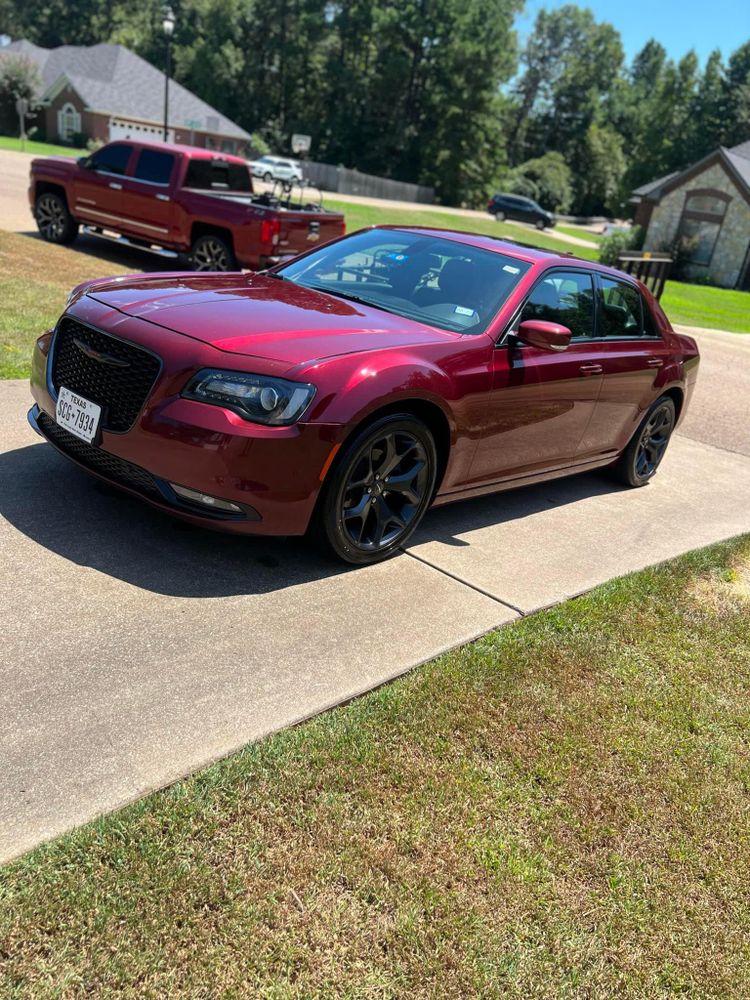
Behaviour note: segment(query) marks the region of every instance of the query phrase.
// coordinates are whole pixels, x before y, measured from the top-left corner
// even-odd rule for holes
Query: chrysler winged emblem
[[[76,347],[84,354],[88,357],[100,363],[118,367],[129,367],[130,363],[106,353],[98,351],[82,340],[74,336],[73,341]]]

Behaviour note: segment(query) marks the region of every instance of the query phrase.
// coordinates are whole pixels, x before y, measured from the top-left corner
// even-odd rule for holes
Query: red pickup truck
[[[263,268],[345,233],[344,215],[326,210],[317,204],[292,203],[291,198],[255,193],[248,164],[240,158],[190,146],[124,141],[109,144],[82,158],[54,157],[33,159],[31,166],[29,200],[41,235],[51,243],[72,243],[82,226],[87,235],[96,235],[168,257],[188,252],[194,270],[227,271],[240,267]]]

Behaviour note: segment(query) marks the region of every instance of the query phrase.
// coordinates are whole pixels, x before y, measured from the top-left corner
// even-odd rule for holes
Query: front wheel
[[[273,175],[269,172],[267,172],[263,174],[263,181],[268,184],[273,180]]]
[[[38,229],[44,240],[59,244],[68,244],[73,242],[78,234],[78,224],[69,212],[66,201],[60,194],[53,192],[48,192],[40,195],[36,200],[34,213]]]
[[[667,396],[662,396],[656,401],[648,412],[628,445],[620,457],[613,470],[617,479],[627,485],[634,487],[646,485],[655,474],[663,458],[676,423],[676,408],[673,400]]]
[[[437,473],[437,452],[432,434],[422,422],[407,414],[384,417],[357,435],[345,448],[326,481],[316,514],[315,532],[341,560],[358,565],[377,563],[392,556],[406,543],[418,526],[431,500]]]
[[[213,234],[206,234],[196,238],[192,245],[190,258],[192,269],[196,271],[214,271],[224,272],[237,270],[237,262],[231,247],[223,237]]]
[[[497,211],[494,213],[495,221],[498,222],[504,222],[506,218],[506,214],[502,211]]]
[[[542,219],[538,219],[536,223],[536,229],[540,231],[544,230],[546,227],[546,222]]]

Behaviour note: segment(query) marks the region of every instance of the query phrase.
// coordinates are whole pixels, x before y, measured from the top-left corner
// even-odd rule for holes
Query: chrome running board
[[[118,245],[141,251],[147,252],[164,258],[173,259],[177,259],[180,255],[176,252],[152,245],[136,242],[122,235],[115,235],[89,225],[85,225],[81,227],[83,235],[89,236],[110,241]]]

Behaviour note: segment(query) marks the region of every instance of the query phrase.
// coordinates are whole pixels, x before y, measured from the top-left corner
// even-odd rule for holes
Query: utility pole
[[[168,140],[169,96],[169,83],[171,72],[171,43],[175,25],[175,16],[171,8],[168,6],[164,8],[162,25],[166,41],[166,65],[164,99],[164,119],[163,140],[166,144]]]

